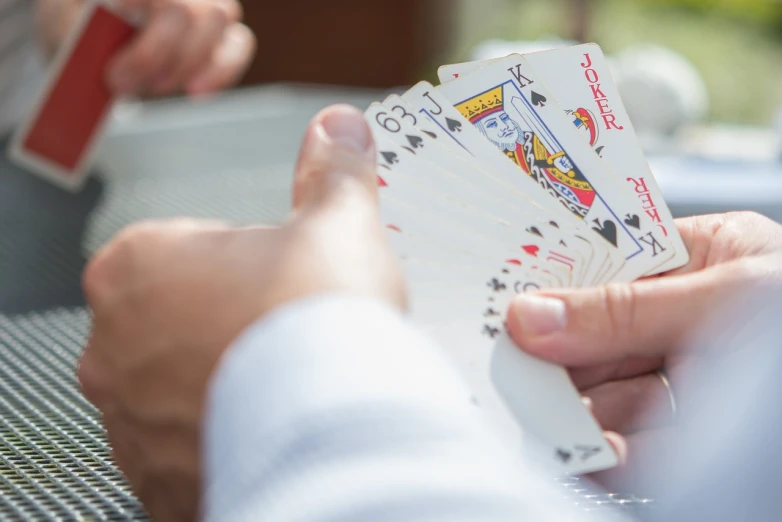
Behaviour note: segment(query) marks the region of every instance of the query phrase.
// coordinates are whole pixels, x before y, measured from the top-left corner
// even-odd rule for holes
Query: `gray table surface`
[[[293,164],[306,123],[322,107],[339,101],[365,105],[382,94],[324,89],[269,87],[226,95],[209,103],[195,105],[179,102],[161,102],[120,112],[101,148],[99,165],[83,191],[72,195],[24,172],[0,158],[0,520],[146,520],[146,515],[114,465],[98,414],[80,394],[74,375],[78,357],[89,333],[90,321],[80,289],[80,274],[86,259],[125,225],[142,219],[185,215],[223,219],[236,223],[277,222],[288,210]],[[0,149],[5,150],[8,140],[0,140]]]

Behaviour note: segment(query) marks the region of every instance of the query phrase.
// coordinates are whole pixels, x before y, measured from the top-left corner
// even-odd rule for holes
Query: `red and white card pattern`
[[[628,281],[680,267],[690,258],[645,160],[599,46],[588,44],[528,55],[513,55],[489,61],[451,65],[440,68],[441,86],[421,82],[403,94],[371,105],[364,114],[376,138],[381,217],[408,279],[413,318],[440,342],[472,388],[475,401],[509,444],[518,445],[526,458],[549,465],[555,474],[582,474],[615,467],[618,458],[564,368],[533,358],[514,346],[505,329],[506,307],[518,293]],[[650,195],[642,199],[639,185]]]
[[[108,1],[92,0],[88,4],[76,26],[59,50],[44,84],[28,117],[19,127],[10,144],[9,157],[23,168],[67,190],[76,191],[84,184],[97,146],[111,112],[115,99],[107,87],[105,79],[107,65],[116,54],[136,33],[137,27],[114,10]]]

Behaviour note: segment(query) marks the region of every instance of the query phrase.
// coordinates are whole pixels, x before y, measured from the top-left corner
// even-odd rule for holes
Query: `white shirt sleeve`
[[[585,513],[572,513],[570,501],[563,499],[550,483],[520,466],[515,456],[507,452],[486,428],[470,399],[470,392],[435,344],[416,330],[401,314],[376,301],[346,296],[321,296],[287,305],[250,327],[228,351],[212,383],[205,428],[205,519],[223,522],[276,521],[317,522],[507,521],[586,520]]]

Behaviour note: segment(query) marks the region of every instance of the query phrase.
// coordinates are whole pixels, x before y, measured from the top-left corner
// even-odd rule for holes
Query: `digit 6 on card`
[[[137,32],[137,27],[117,13],[107,1],[90,0],[75,27],[58,52],[47,79],[28,117],[18,129],[11,142],[9,153],[10,158],[22,167],[67,190],[76,191],[84,184],[97,145],[109,116],[115,100],[104,80],[107,66],[112,58]]]

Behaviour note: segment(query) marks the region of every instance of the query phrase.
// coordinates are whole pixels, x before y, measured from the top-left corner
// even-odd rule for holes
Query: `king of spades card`
[[[461,114],[467,119],[489,140],[541,186],[545,190],[562,202],[573,212],[581,218],[586,216],[595,199],[595,191],[587,180],[572,163],[564,151],[555,149],[550,145],[551,141],[540,135],[537,127],[511,117],[505,106],[506,94],[506,85],[512,89],[512,85],[503,84],[456,105]],[[591,134],[590,138],[596,141],[597,131],[591,114],[585,110],[573,112],[574,121],[577,127]],[[539,103],[545,103],[545,100],[535,100]]]

